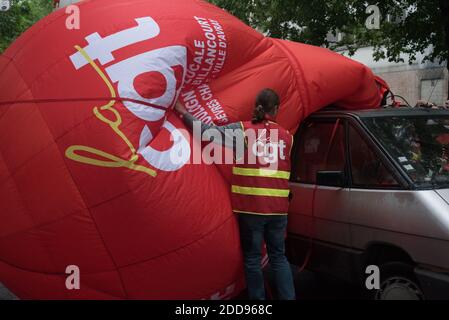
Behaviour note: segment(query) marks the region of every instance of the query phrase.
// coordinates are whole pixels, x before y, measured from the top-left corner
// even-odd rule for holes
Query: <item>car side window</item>
[[[389,170],[383,163],[376,153],[354,127],[350,125],[348,134],[351,165],[352,182],[353,186],[373,188],[384,188],[399,187],[398,183]]]
[[[335,121],[312,121],[305,124],[305,127],[301,129],[298,143],[297,156],[294,164],[297,168],[294,168],[295,175],[294,179],[296,182],[316,184],[316,173],[319,171],[344,171],[345,167],[345,144],[344,123],[340,122],[337,126]],[[333,139],[331,146],[328,146]]]

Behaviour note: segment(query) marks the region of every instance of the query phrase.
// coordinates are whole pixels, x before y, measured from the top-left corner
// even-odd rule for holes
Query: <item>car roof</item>
[[[387,117],[396,116],[405,117],[409,116],[413,117],[420,116],[427,116],[431,115],[436,116],[449,116],[449,110],[447,109],[414,108],[406,107],[390,108],[392,107],[371,109],[357,110],[349,110],[338,108],[332,107],[328,107],[316,112],[311,115],[313,117],[317,116],[320,117],[325,116],[336,116],[347,115],[359,118]]]

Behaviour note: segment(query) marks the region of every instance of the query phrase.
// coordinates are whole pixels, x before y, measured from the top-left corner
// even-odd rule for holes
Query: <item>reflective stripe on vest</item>
[[[287,215],[289,203],[288,199],[290,192],[289,184],[290,172],[290,163],[289,152],[291,145],[292,136],[284,129],[275,123],[258,123],[254,124],[249,122],[241,122],[242,130],[248,129],[259,130],[257,134],[245,135],[246,152],[242,163],[237,163],[232,167],[231,199],[233,212],[258,215]],[[271,137],[271,129],[278,130]],[[259,150],[258,147],[262,147],[263,151]],[[254,163],[250,161],[255,160],[259,160]]]
[[[259,177],[276,178],[285,179],[289,179],[290,175],[290,171],[285,171],[275,170],[260,168],[249,168],[233,167],[233,174],[235,175],[246,176]]]
[[[279,189],[263,188],[251,187],[247,187],[232,185],[232,193],[234,193],[246,195],[263,196],[282,197],[288,197],[289,195],[290,190],[288,189]]]

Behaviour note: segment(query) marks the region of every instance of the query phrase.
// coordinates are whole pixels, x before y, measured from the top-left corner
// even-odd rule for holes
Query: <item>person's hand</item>
[[[175,110],[182,115],[184,115],[188,112],[187,111],[183,104],[178,100],[175,105]]]

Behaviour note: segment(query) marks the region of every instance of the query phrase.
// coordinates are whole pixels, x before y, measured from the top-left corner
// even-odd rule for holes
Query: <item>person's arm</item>
[[[231,123],[226,125],[220,126],[208,124],[199,120],[193,116],[189,113],[187,113],[183,115],[183,121],[186,126],[192,130],[193,130],[193,123],[197,121],[201,124],[201,132],[203,135],[206,131],[211,130],[217,130],[223,138],[227,137],[228,139],[232,138],[230,134],[232,132],[234,132],[234,130],[242,130],[242,127],[240,122]],[[224,138],[223,141],[225,140]]]
[[[244,143],[244,134],[241,122],[236,122],[221,126],[213,125],[205,123],[191,115],[179,101],[176,104],[175,109],[182,117],[184,124],[193,131],[193,126],[195,122],[200,123],[201,127],[201,134],[204,135],[216,143],[216,141],[207,134],[213,134],[213,132],[208,130],[217,130],[214,132],[218,132],[221,137],[221,145],[227,147],[232,148],[236,152],[237,137],[241,138]]]

